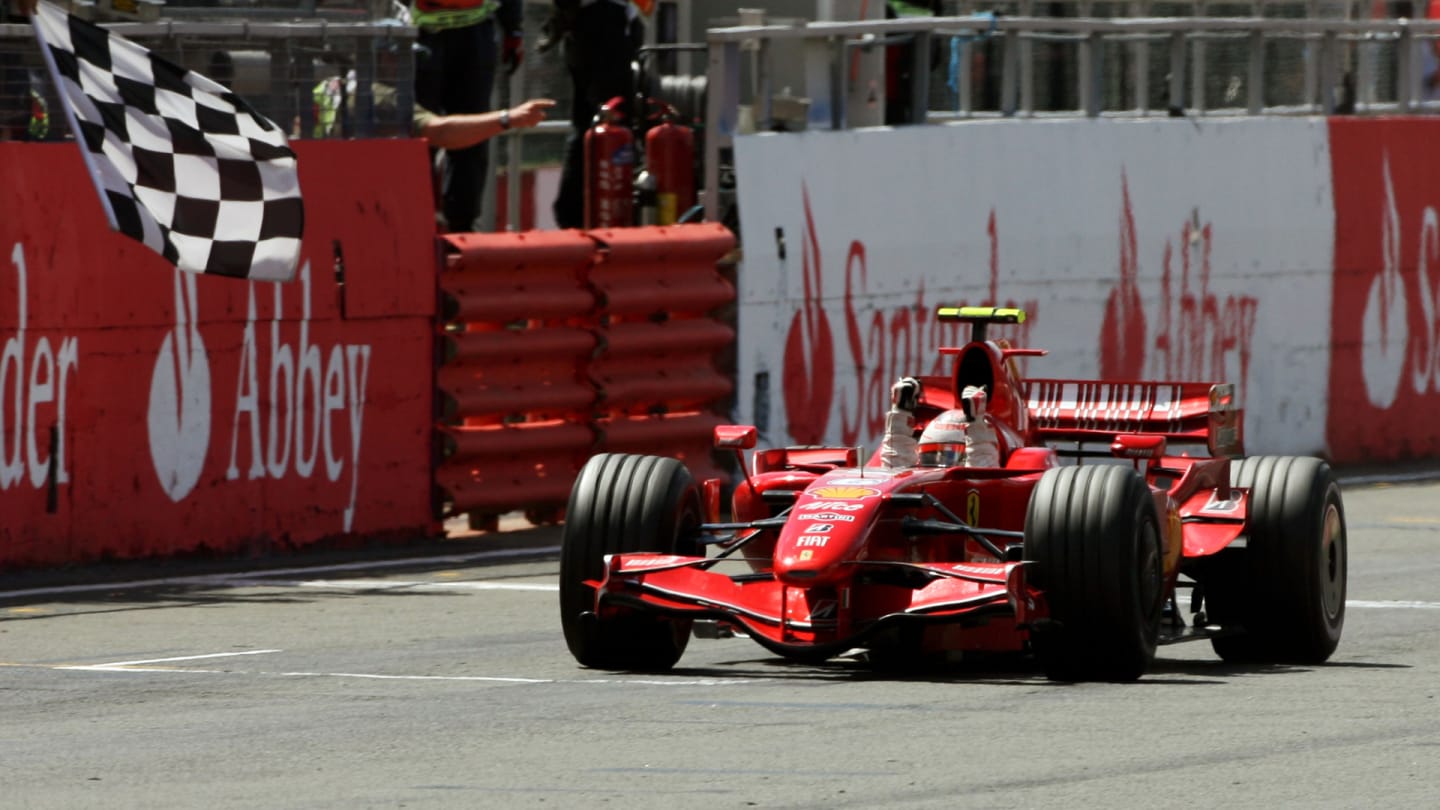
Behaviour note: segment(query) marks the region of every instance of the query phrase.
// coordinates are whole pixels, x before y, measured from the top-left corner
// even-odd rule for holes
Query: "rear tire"
[[[603,578],[606,554],[649,552],[699,556],[698,528],[701,522],[701,504],[698,489],[686,467],[674,458],[604,453],[590,459],[577,477],[567,506],[561,546],[560,603],[562,630],[571,653],[582,666],[616,670],[657,671],[673,668],[687,645],[693,621],[631,611],[601,619],[595,612],[595,590],[584,582]]]
[[[1047,469],[1031,495],[1025,528],[1024,558],[1032,564],[1031,582],[1043,591],[1052,619],[1031,630],[1031,644],[1049,679],[1065,681],[1134,681],[1146,672],[1154,658],[1164,598],[1164,577],[1160,530],[1153,495],[1145,480],[1133,469],[1112,464]]]
[[[1228,631],[1238,625],[1241,631],[1212,638],[1212,647],[1221,658],[1229,662],[1319,664],[1328,659],[1338,645],[1343,628],[1348,575],[1346,530],[1340,489],[1328,464],[1315,457],[1259,457],[1236,460],[1231,464],[1231,485],[1249,489],[1247,542],[1235,564],[1221,569],[1204,584],[1208,616]]]

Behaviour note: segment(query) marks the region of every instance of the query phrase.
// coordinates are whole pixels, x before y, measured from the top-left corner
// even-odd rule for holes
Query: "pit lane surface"
[[[706,808],[791,807],[1287,807],[1330,808],[1434,806],[1440,786],[1440,484],[1346,487],[1350,543],[1350,590],[1345,635],[1332,662],[1320,667],[1239,667],[1221,663],[1204,642],[1164,647],[1151,674],[1136,684],[1052,685],[1028,666],[963,664],[913,677],[880,677],[847,659],[820,666],[786,665],[746,639],[694,640],[676,672],[658,677],[577,669],[558,631],[555,560],[456,556],[424,563],[183,576],[144,585],[0,592],[0,806],[18,808],[212,807],[216,808],[525,807]]]

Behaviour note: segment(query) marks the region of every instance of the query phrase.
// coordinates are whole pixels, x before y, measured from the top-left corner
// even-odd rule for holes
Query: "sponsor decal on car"
[[[823,486],[809,491],[809,494],[815,497],[837,499],[860,499],[879,496],[881,494],[879,490],[871,487],[857,486]]]
[[[630,570],[640,568],[647,568],[660,567],[672,564],[681,561],[683,558],[673,555],[666,555],[662,556],[638,558],[639,559],[628,559],[624,561],[623,570]]]
[[[802,519],[842,522],[855,522],[855,516],[843,514],[825,512],[815,514],[805,515]]]
[[[815,501],[796,507],[796,512],[808,512],[818,510],[858,511],[864,508],[864,504],[841,501]],[[815,515],[815,517],[831,520],[837,520],[854,521],[854,516],[828,515]]]
[[[835,618],[838,607],[838,602],[834,599],[817,599],[810,609],[810,617],[813,619],[831,619]]]
[[[834,527],[834,523],[812,523],[804,529],[808,533],[828,533],[832,531]]]
[[[871,487],[877,484],[877,478],[881,477],[888,478],[893,477],[894,472],[887,472],[882,476],[878,475],[869,477],[845,478],[828,479],[825,483],[829,486],[850,486]]]
[[[951,570],[958,574],[977,577],[992,578],[1003,576],[1003,573],[998,571],[992,567],[963,563],[950,565]],[[998,563],[998,561],[993,559],[989,561],[993,563]],[[985,562],[987,561],[977,559],[976,562]]]
[[[798,539],[796,545],[800,547],[823,547],[827,544],[829,537],[824,535],[810,535],[801,535]]]
[[[971,489],[967,494],[966,503],[966,520],[972,526],[978,525],[980,513],[980,494],[978,490]]]
[[[1215,493],[1212,493],[1208,501],[1201,511],[1205,512],[1231,513],[1239,510],[1242,503],[1241,495],[1232,492],[1232,497],[1227,500],[1220,500]]]

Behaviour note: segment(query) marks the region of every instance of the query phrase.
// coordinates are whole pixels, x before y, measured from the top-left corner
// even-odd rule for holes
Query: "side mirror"
[[[1163,456],[1166,449],[1166,437],[1158,434],[1123,434],[1116,437],[1111,446],[1111,452],[1114,457],[1125,459],[1141,459],[1154,460]]]
[[[714,444],[716,448],[741,450],[754,448],[758,442],[758,432],[755,426],[725,425],[719,425],[714,428]]]

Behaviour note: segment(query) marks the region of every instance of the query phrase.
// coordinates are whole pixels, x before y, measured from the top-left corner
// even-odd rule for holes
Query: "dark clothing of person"
[[[520,31],[521,0],[502,0],[496,13],[479,24],[436,30],[421,27],[417,36],[415,99],[417,104],[439,115],[482,113],[492,110],[491,98],[498,66],[500,34]],[[489,143],[482,143],[469,148],[447,153],[445,170],[440,182],[439,205],[450,232],[472,232],[476,230],[489,163]]]
[[[563,39],[567,67],[572,81],[573,101],[571,120],[572,130],[567,140],[559,189],[552,209],[557,225],[562,228],[579,228],[584,226],[584,137],[600,107],[615,96],[626,99],[627,124],[634,91],[633,63],[641,37],[637,35],[638,20],[633,19],[625,6],[610,0],[597,0],[573,11],[573,23]]]

